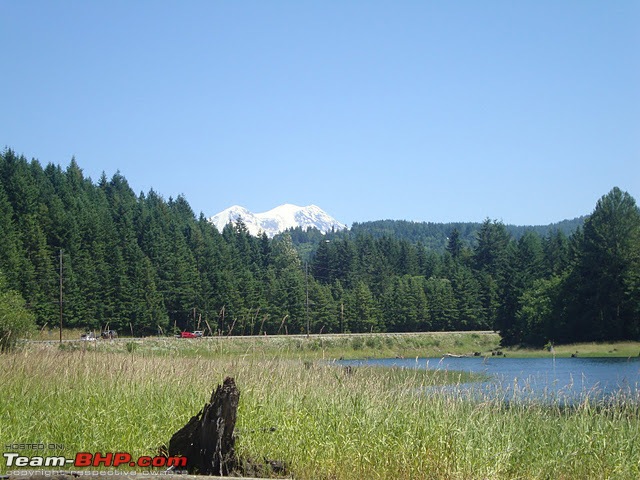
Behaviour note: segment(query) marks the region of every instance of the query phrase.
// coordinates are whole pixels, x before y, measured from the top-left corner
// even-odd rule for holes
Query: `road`
[[[311,334],[267,335],[224,336],[206,336],[193,339],[175,339],[185,341],[212,341],[216,340],[220,341],[230,339],[260,339],[269,338],[276,339],[280,338],[285,339],[293,339],[297,338],[302,339],[327,339],[338,338],[369,337],[408,336],[436,335],[467,334],[489,335],[498,333],[493,331],[436,331],[432,332],[394,332],[372,333],[341,333]],[[97,338],[96,340],[72,339],[63,339],[62,342],[85,342],[89,344],[93,344],[93,342],[107,342],[138,341],[158,339],[176,338],[174,337],[149,336],[147,337],[120,337],[113,339],[107,339]],[[60,340],[27,340],[31,343],[60,343]]]

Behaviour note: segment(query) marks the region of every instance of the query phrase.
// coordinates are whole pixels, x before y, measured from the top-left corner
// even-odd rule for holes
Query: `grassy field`
[[[158,448],[204,406],[214,388],[227,376],[233,376],[241,392],[237,426],[239,455],[247,457],[285,460],[296,479],[420,478],[478,479],[495,478],[640,478],[640,426],[638,406],[622,400],[614,405],[583,404],[574,409],[537,405],[507,405],[498,399],[471,399],[459,394],[430,391],[431,386],[469,381],[469,377],[455,372],[436,372],[358,367],[351,375],[324,358],[391,355],[395,354],[429,356],[435,351],[454,353],[491,350],[495,346],[490,333],[393,337],[336,337],[334,345],[312,338],[195,339],[157,339],[84,342],[57,344],[30,344],[20,352],[0,356],[0,414],[0,450],[10,443],[53,443],[65,446],[62,454],[72,458],[76,452],[128,452],[135,456],[158,454]]]
[[[514,347],[504,348],[500,346],[500,336],[493,332],[429,332],[413,334],[367,334],[292,336],[250,337],[208,337],[197,339],[177,339],[166,337],[148,337],[143,339],[121,338],[114,342],[99,340],[95,343],[83,344],[79,342],[66,343],[62,348],[69,350],[79,350],[90,348],[111,352],[136,350],[161,355],[168,355],[220,357],[231,355],[250,355],[257,351],[264,355],[273,355],[282,358],[333,359],[413,357],[440,357],[446,354],[463,355],[472,355],[476,353],[490,357],[493,351],[501,351],[508,356],[519,357],[568,357],[575,354],[586,357],[640,357],[640,342],[596,343],[586,343],[554,346],[552,351],[544,348],[530,349]],[[34,336],[33,340],[55,342],[59,340],[59,331],[44,329]],[[77,330],[63,330],[63,340],[78,340],[83,331]]]
[[[407,357],[441,356],[447,353],[458,354],[472,354],[477,351],[490,355],[491,350],[498,348],[500,340],[499,334],[483,332],[435,332],[416,334],[369,334],[296,336],[206,337],[195,339],[175,339],[171,337],[149,337],[142,339],[120,338],[113,342],[100,339],[96,342],[65,342],[62,347],[68,350],[92,348],[107,351],[128,351],[132,348],[158,355],[173,355],[177,352],[183,356],[220,356],[253,354],[254,352],[276,355],[280,358],[297,358],[304,357],[310,359],[388,357],[402,356]],[[45,330],[34,337],[34,340],[57,342],[60,333]],[[63,331],[63,339],[78,340],[82,331]]]
[[[563,357],[567,357],[574,355],[581,357],[636,357],[640,356],[640,342],[607,342],[595,343],[585,343],[562,345],[558,345],[554,346],[552,351],[545,349],[530,349],[510,348],[505,350],[508,354],[518,357],[546,357],[550,356]]]
[[[42,328],[36,331],[32,336],[31,340],[42,341],[58,341],[60,338],[60,333],[59,329]],[[87,331],[78,329],[63,329],[62,334],[63,340],[77,340]]]

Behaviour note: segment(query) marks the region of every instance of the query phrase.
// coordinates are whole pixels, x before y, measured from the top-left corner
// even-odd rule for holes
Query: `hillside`
[[[407,240],[413,243],[420,243],[428,248],[443,252],[449,236],[454,229],[458,230],[461,239],[466,246],[474,246],[477,242],[477,234],[483,223],[473,222],[452,222],[448,223],[416,222],[401,220],[379,220],[353,224],[350,230],[352,234],[365,233],[378,238],[388,235]],[[586,215],[577,218],[547,225],[527,226],[505,225],[506,229],[515,240],[519,239],[528,231],[532,231],[543,237],[552,232],[560,231],[569,237],[578,227],[583,225]]]
[[[513,231],[499,222],[437,225],[395,221],[367,222],[345,232],[302,231],[301,226],[273,238],[252,236],[243,224],[227,225],[220,232],[201,214],[197,219],[184,196],[166,200],[153,190],[136,196],[121,173],[109,179],[104,174],[96,184],[85,176],[74,159],[66,169],[53,164],[43,165],[7,150],[0,155],[0,306],[14,313],[0,318],[0,336],[15,312],[2,298],[21,299],[40,327],[59,325],[61,311],[64,327],[93,329],[108,328],[135,335],[162,334],[175,330],[196,329],[219,335],[360,332],[401,332],[463,330],[496,330],[507,344],[638,339],[640,328],[640,283],[636,275],[640,268],[640,213],[632,196],[616,187],[600,199],[580,230],[568,235],[549,226],[544,237],[533,228]],[[303,256],[296,251],[294,242],[307,249]]]
[[[346,236],[368,235],[377,238],[392,237],[399,240],[404,240],[416,245],[421,245],[430,251],[440,253],[444,252],[450,235],[453,230],[457,230],[461,241],[465,247],[472,248],[477,245],[477,236],[483,224],[475,222],[453,222],[447,223],[417,222],[402,220],[380,220],[355,223],[348,230],[327,234],[324,238],[321,232],[315,229],[304,230],[299,228],[292,228],[287,231],[303,259],[310,259],[314,252],[320,239],[344,238]],[[556,232],[560,232],[568,237],[584,224],[587,215],[570,220],[565,220],[547,225],[527,226],[505,225],[506,230],[515,240],[519,240],[526,232],[533,232],[541,237],[545,237]]]

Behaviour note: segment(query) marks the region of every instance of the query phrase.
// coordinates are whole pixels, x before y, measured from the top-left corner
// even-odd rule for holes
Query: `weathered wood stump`
[[[222,384],[213,392],[210,400],[198,414],[190,419],[188,423],[173,435],[169,443],[169,456],[181,455],[187,458],[187,471],[191,474],[226,476],[237,470],[239,465],[234,448],[235,440],[234,431],[240,394],[233,378],[227,377]]]

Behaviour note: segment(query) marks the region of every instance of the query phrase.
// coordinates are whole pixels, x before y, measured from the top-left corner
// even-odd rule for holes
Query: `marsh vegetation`
[[[71,458],[77,452],[128,451],[134,456],[155,455],[177,429],[202,408],[217,384],[227,375],[234,377],[241,391],[237,428],[239,454],[246,457],[284,460],[296,478],[330,479],[375,478],[637,478],[640,473],[637,448],[640,429],[638,405],[627,400],[604,404],[585,402],[571,409],[539,404],[507,404],[498,398],[474,399],[461,393],[436,393],[430,386],[464,383],[474,378],[461,372],[363,367],[349,371],[329,361],[296,354],[295,348],[280,356],[260,343],[239,343],[225,351],[194,351],[199,342],[166,339],[166,345],[109,341],[77,350],[61,349],[56,345],[32,345],[19,352],[1,356],[0,381],[2,385],[0,437],[5,442],[64,444],[64,454]],[[137,348],[121,347],[133,343]]]

